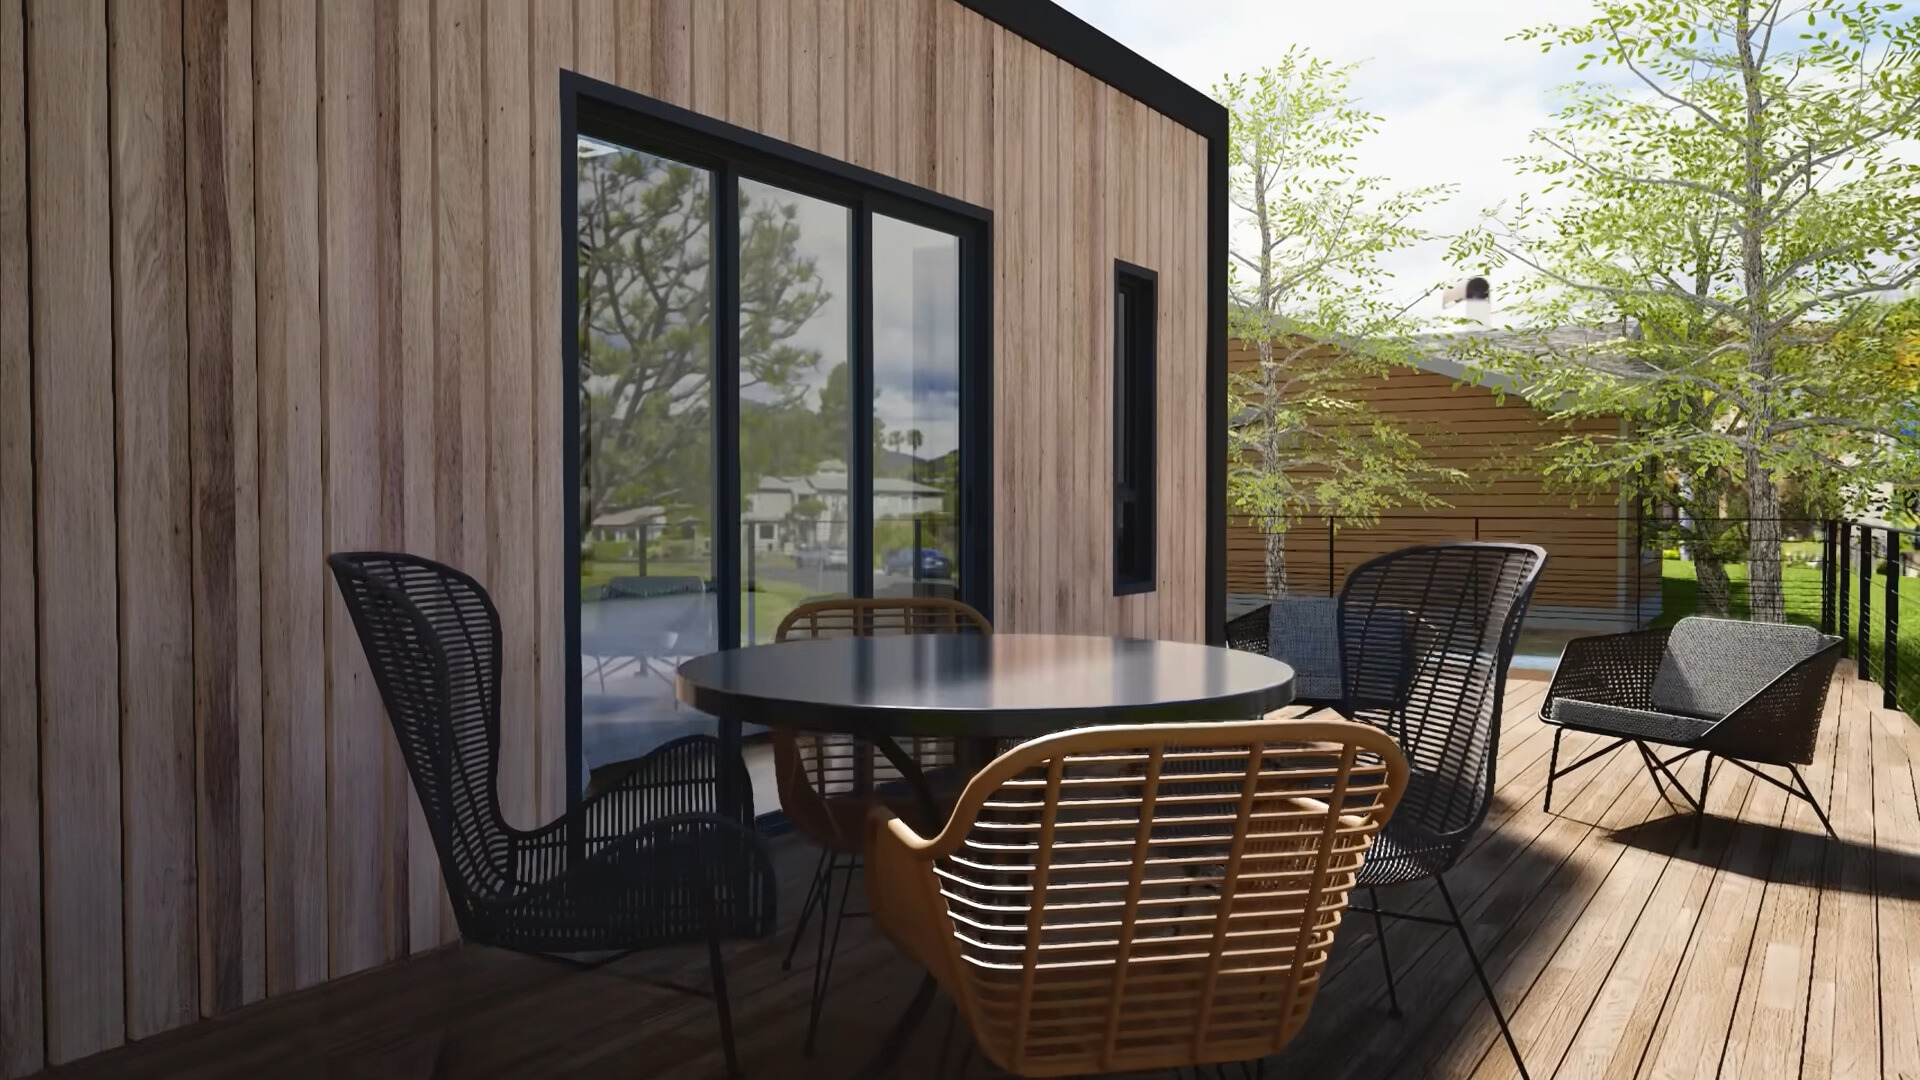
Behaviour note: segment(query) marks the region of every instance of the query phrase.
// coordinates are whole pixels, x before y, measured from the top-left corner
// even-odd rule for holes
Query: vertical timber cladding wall
[[[0,1075],[17,1076],[453,940],[434,855],[357,644],[323,567],[328,550],[376,545],[425,552],[473,570],[495,594],[506,626],[502,798],[514,824],[545,820],[564,804],[560,311],[559,72],[573,69],[994,210],[996,615],[1004,627],[1204,637],[1205,145],[1203,138],[949,0],[0,0],[0,711]],[[1117,257],[1160,271],[1160,579],[1153,594],[1110,596],[1110,276]]]

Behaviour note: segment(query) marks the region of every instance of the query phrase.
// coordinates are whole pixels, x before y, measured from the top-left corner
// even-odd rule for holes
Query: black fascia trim
[[[1208,305],[1208,329],[1206,375],[1206,518],[1204,641],[1212,645],[1225,645],[1227,565],[1228,380],[1229,226],[1228,196],[1229,172],[1228,133],[1223,109],[1221,130],[1208,138],[1208,170],[1207,243],[1209,263],[1207,281]]]
[[[1186,127],[1208,137],[1226,132],[1227,116],[1225,108],[1202,91],[1181,80],[1050,0],[958,0],[960,4]]]

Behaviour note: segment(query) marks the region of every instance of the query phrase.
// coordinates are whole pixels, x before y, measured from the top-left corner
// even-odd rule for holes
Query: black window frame
[[[1157,400],[1158,275],[1154,270],[1116,259],[1113,294],[1113,488],[1111,529],[1113,544],[1113,591],[1116,596],[1154,592],[1157,579]]]
[[[959,237],[960,258],[960,562],[960,598],[992,618],[993,578],[993,220],[990,210],[575,72],[562,71],[560,81],[561,339],[564,479],[567,700],[566,739],[569,808],[577,806],[586,782],[581,759],[580,575],[578,366],[577,147],[581,135],[708,170],[714,178],[715,312],[736,311],[738,284],[725,271],[738,247],[739,180],[750,179],[849,208],[852,223],[850,252],[852,353],[849,473],[849,592],[860,597],[873,594],[872,398],[873,372],[872,217],[879,214]],[[722,650],[741,644],[742,550],[753,541],[741,538],[744,501],[739,475],[739,330],[737,318],[715,318],[713,378],[714,454],[714,590],[718,595],[715,634]],[[740,744],[739,722],[720,721],[718,735],[729,748]]]

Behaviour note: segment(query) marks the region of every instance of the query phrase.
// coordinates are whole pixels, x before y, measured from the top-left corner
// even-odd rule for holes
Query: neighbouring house
[[[0,744],[0,1076],[18,1076],[434,948],[458,937],[434,850],[358,642],[323,562],[337,549],[407,549],[454,563],[488,586],[502,618],[500,809],[515,827],[547,822],[581,792],[600,726],[670,721],[714,731],[712,719],[672,707],[671,659],[747,641],[808,595],[889,588],[882,552],[931,526],[950,565],[945,584],[1005,629],[1217,640],[1225,595],[1226,115],[1223,107],[1051,3],[1026,0],[391,2],[0,0]],[[770,544],[802,486],[846,522],[845,551],[744,593],[743,525]],[[621,540],[646,527],[656,506],[693,534],[655,558],[591,566],[594,533]],[[745,475],[787,477],[785,490],[741,491]],[[1153,468],[1117,477],[1115,443]],[[932,472],[901,480],[907,452]]]
[[[619,542],[634,543],[640,541],[643,537],[657,535],[664,512],[661,507],[641,507],[601,514],[595,518],[591,526],[594,540],[605,542]]]
[[[1495,324],[1485,278],[1472,278],[1450,296],[1468,322],[1459,329],[1431,337],[1423,357],[1384,376],[1359,378],[1351,393],[1380,414],[1405,424],[1435,462],[1466,472],[1468,484],[1434,490],[1449,506],[1387,510],[1371,527],[1308,516],[1287,529],[1284,549],[1287,591],[1310,594],[1335,592],[1349,571],[1370,557],[1413,544],[1453,540],[1518,541],[1543,545],[1550,557],[1530,610],[1529,626],[1544,629],[1616,629],[1636,626],[1659,613],[1661,599],[1659,551],[1642,543],[1637,507],[1614,486],[1574,496],[1543,476],[1552,443],[1567,432],[1616,432],[1623,420],[1602,417],[1557,423],[1527,401],[1525,389],[1501,377],[1471,372],[1450,356],[1461,337],[1470,335],[1517,347],[1523,339]],[[1234,611],[1253,606],[1265,593],[1266,535],[1258,523],[1236,515],[1229,520],[1228,580]],[[1554,335],[1553,346],[1568,350],[1596,340],[1590,332],[1571,329]],[[1257,362],[1255,352],[1235,340],[1229,353],[1230,370],[1241,371]]]

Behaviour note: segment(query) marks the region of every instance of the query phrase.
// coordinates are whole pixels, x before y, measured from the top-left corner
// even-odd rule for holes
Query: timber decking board
[[[1494,810],[1450,880],[1536,1078],[1675,1075],[1900,1077],[1908,1065],[1899,1010],[1911,1009],[1911,960],[1905,958],[1919,908],[1920,809],[1912,786],[1920,732],[1906,716],[1877,708],[1878,690],[1844,674],[1837,680],[1810,783],[1830,796],[1841,843],[1825,841],[1810,813],[1734,768],[1717,775],[1703,841],[1691,844],[1691,820],[1670,810],[1626,750],[1556,784],[1556,813],[1540,811],[1550,731],[1535,719],[1544,683],[1510,682]],[[207,1080],[263,1074],[470,1078],[522,1076],[708,1077],[722,1072],[710,1003],[636,982],[635,975],[704,986],[705,962],[698,948],[642,954],[588,975],[494,949],[441,949],[405,964],[253,1007],[220,1023],[168,1033],[64,1071],[62,1080],[171,1075]],[[1285,1075],[1511,1077],[1512,1065],[1451,930],[1410,923],[1389,924],[1406,1017],[1388,1018],[1368,921],[1358,917],[1343,927],[1322,995],[1302,1037],[1275,1061]],[[783,891],[783,930],[771,940],[730,946],[729,977],[748,1076],[840,1078],[858,1067],[916,984],[918,974],[860,919],[847,923],[818,1058],[799,1055],[810,971],[804,960],[787,973],[779,965],[815,853],[791,835],[772,842]],[[911,1043],[901,1075],[931,1074],[948,1013],[940,1004]],[[1432,889],[1408,886],[1382,896],[1396,907],[1431,913],[1439,903]]]

